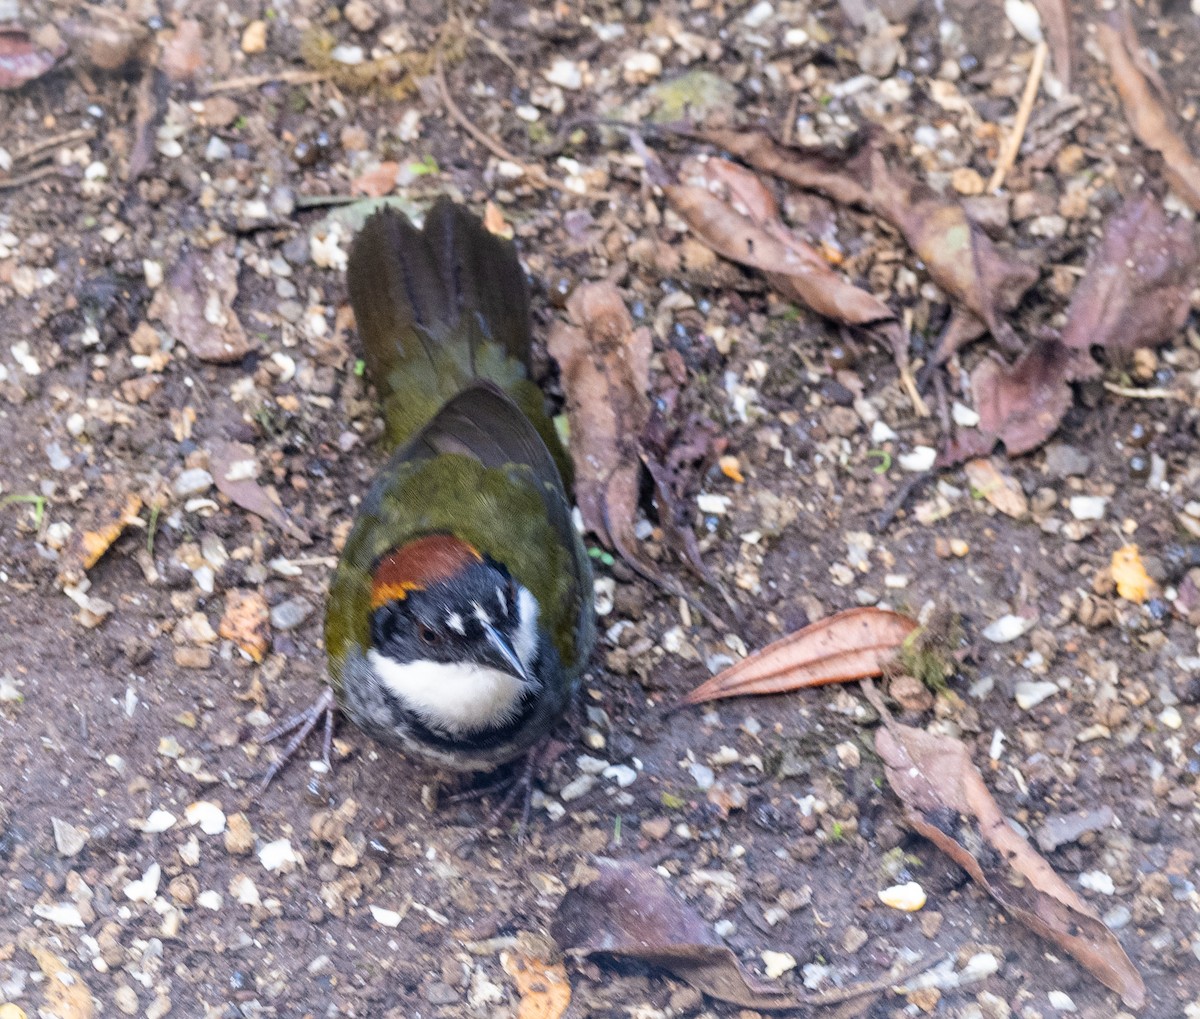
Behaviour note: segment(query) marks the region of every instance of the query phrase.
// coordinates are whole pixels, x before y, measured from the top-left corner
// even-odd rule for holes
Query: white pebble
[[[1098,521],[1104,518],[1109,500],[1105,497],[1099,496],[1072,496],[1069,501],[1069,509],[1074,519],[1082,521]]]
[[[302,863],[302,859],[295,851],[287,838],[281,838],[263,846],[259,852],[259,859],[265,869],[270,872],[285,872]]]
[[[995,643],[1006,643],[1016,639],[1028,632],[1036,625],[1037,619],[1010,614],[1006,614],[992,622],[982,631],[982,635],[987,639]]]
[[[562,88],[574,91],[580,89],[583,83],[582,72],[579,66],[576,62],[566,58],[557,58],[544,74],[547,81]]]
[[[576,759],[576,764],[580,771],[588,775],[600,775],[611,766],[611,762],[588,755],[581,755]]]
[[[1077,1006],[1071,997],[1064,992],[1057,990],[1048,991],[1047,997],[1052,1007],[1059,1011],[1066,1012],[1073,1012],[1077,1011]]]
[[[765,975],[770,979],[777,979],[785,973],[795,968],[797,964],[796,959],[790,953],[765,950],[760,955],[764,963]]]
[[[371,914],[378,923],[385,927],[394,928],[398,927],[403,918],[402,914],[397,911],[377,906],[372,904],[369,907]]]
[[[1040,15],[1035,5],[1027,0],[1005,0],[1004,8],[1006,16],[1023,39],[1031,44],[1036,44],[1042,41],[1043,36]]]
[[[229,890],[240,904],[250,906],[256,906],[261,904],[261,899],[257,888],[254,882],[248,875],[239,874],[230,880]]]
[[[144,903],[152,902],[156,896],[161,874],[161,869],[158,863],[151,863],[141,878],[127,884],[124,889],[124,894],[130,901]]]
[[[633,768],[626,765],[611,765],[602,772],[603,777],[615,782],[619,788],[626,788],[636,780],[637,776],[637,771]]]
[[[79,910],[73,903],[41,904],[33,905],[33,915],[62,927],[81,928],[85,925]]]
[[[880,419],[878,419],[871,425],[871,441],[877,445],[881,445],[887,442],[896,440],[898,437],[896,432]]]
[[[1158,716],[1159,721],[1168,729],[1177,730],[1182,727],[1183,721],[1181,714],[1175,706],[1167,706]]]
[[[742,23],[751,29],[758,29],[768,21],[775,13],[773,5],[767,0],[761,0],[742,17]]]
[[[185,819],[190,826],[199,825],[202,831],[208,835],[215,835],[220,834],[225,830],[226,822],[226,815],[218,805],[210,801],[196,801],[188,806],[185,810]]]
[[[961,427],[977,427],[980,421],[980,415],[973,409],[955,400],[952,406],[952,417],[955,423]]]
[[[898,461],[902,469],[909,472],[918,473],[930,470],[934,465],[937,453],[935,448],[928,446],[916,446],[910,452],[900,455]]]
[[[595,785],[597,780],[594,775],[584,774],[579,776],[563,788],[559,795],[563,802],[570,802],[580,798],[590,791]]]
[[[697,504],[702,513],[719,516],[727,513],[731,500],[728,496],[713,494],[701,494],[696,497]]]
[[[922,887],[916,881],[911,881],[904,884],[896,885],[881,890],[878,894],[878,898],[883,904],[895,909],[907,912],[919,911],[927,903],[927,897]]]
[[[178,818],[173,814],[165,810],[157,809],[150,814],[144,821],[136,820],[130,822],[130,826],[147,834],[156,834],[164,832],[174,826]]]
[[[1025,681],[1017,683],[1014,692],[1017,705],[1023,710],[1030,710],[1054,694],[1058,693],[1058,686],[1054,683],[1046,681],[1037,682],[1029,681]]]
[[[210,889],[202,892],[196,897],[196,903],[203,908],[215,911],[220,909],[223,905],[223,898],[221,894],[215,890]]]
[[[1115,886],[1111,876],[1101,871],[1088,871],[1080,874],[1078,879],[1080,887],[1104,895],[1115,895]]]

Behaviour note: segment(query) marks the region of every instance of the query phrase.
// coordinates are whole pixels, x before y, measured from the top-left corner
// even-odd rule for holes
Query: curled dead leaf
[[[989,330],[1004,347],[1015,350],[1022,346],[1002,316],[1013,309],[1039,276],[1037,269],[997,246],[958,204],[936,195],[893,162],[873,143],[864,144],[846,157],[785,146],[761,132],[699,131],[690,135],[725,150],[750,166],[805,189],[816,190],[843,204],[862,206],[892,223],[926,266],[931,277]],[[963,331],[951,345],[944,339],[937,356],[943,360],[953,354],[955,345],[971,334]]]
[[[693,183],[666,186],[664,191],[670,203],[698,237],[720,255],[738,263],[764,271],[772,285],[786,297],[798,301],[822,315],[850,325],[864,325],[894,318],[890,308],[879,299],[839,276],[819,253],[784,225],[774,198],[755,174],[734,163],[714,158],[695,165],[690,174],[680,174]]]
[[[1085,274],[1072,295],[1063,336],[1065,346],[1084,350],[1097,345],[1124,353],[1166,342],[1181,331],[1190,311],[1190,295],[1200,273],[1200,253],[1193,224],[1182,218],[1168,219],[1160,201],[1151,195],[1143,193],[1125,202],[1107,223],[1101,243],[1088,261]]]
[[[1114,551],[1111,558],[1111,572],[1119,597],[1141,604],[1151,597],[1157,586],[1146,570],[1136,544],[1128,544]]]
[[[42,76],[52,69],[67,52],[67,47],[60,43],[52,48],[41,47],[34,41],[29,32],[22,28],[7,26],[0,29],[0,91],[13,91]]]
[[[95,565],[128,527],[143,525],[139,515],[143,505],[143,499],[136,493],[129,493],[123,496],[111,496],[103,500],[93,511],[91,525],[78,528],[63,556],[59,577],[65,584],[76,585],[83,580],[86,571]]]
[[[351,193],[366,195],[372,198],[379,198],[389,194],[396,187],[396,180],[399,169],[399,163],[392,161],[383,162],[354,179],[351,185]]]
[[[1125,9],[1121,7],[1110,15],[1108,22],[1096,25],[1096,37],[1107,60],[1132,132],[1141,144],[1161,154],[1164,163],[1163,174],[1172,187],[1193,209],[1200,211],[1200,165],[1173,123],[1174,117],[1167,104],[1167,95],[1154,75],[1146,73],[1140,65],[1145,62],[1136,51],[1137,39]]]
[[[931,734],[893,721],[875,692],[871,692],[886,721],[876,732],[876,748],[884,762],[888,782],[903,804],[908,822],[971,875],[997,902],[1020,921],[1073,956],[1102,983],[1119,993],[1127,1006],[1137,1008],[1145,1004],[1145,984],[1113,933],[1001,814],[964,744],[952,737]]]
[[[1010,474],[1001,472],[990,459],[978,458],[966,462],[962,467],[972,489],[982,495],[984,499],[1001,512],[1015,519],[1022,519],[1028,515],[1029,509],[1028,500],[1018,481]]]
[[[879,675],[918,625],[915,621],[898,613],[871,607],[846,610],[812,624],[771,644],[711,678],[687,695],[684,703],[695,704],[735,696],[771,694]]]
[[[149,319],[161,322],[166,330],[200,360],[213,363],[225,364],[239,361],[256,348],[257,342],[246,333],[233,309],[238,290],[238,263],[234,256],[222,248],[215,248],[206,253],[193,251],[184,254],[169,273],[165,285],[158,290],[146,314]]]
[[[253,449],[241,443],[218,441],[211,446],[210,467],[217,489],[235,504],[278,526],[302,543],[308,543],[311,539],[308,533],[281,507],[274,489],[261,486],[257,479],[258,467]]]
[[[793,1008],[799,1003],[783,991],[762,983],[743,968],[731,949],[717,941],[709,926],[679,897],[656,871],[636,861],[599,858],[591,861],[598,875],[588,883],[570,890],[560,904],[550,932],[565,954],[577,958],[604,955],[633,959],[663,969],[709,996],[747,1008]]]

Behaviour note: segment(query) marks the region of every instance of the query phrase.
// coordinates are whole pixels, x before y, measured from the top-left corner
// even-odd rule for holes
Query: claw
[[[269,767],[257,787],[254,795],[262,794],[272,781],[289,762],[303,742],[320,721],[324,718],[324,731],[322,745],[322,759],[328,772],[331,768],[331,758],[333,726],[336,703],[332,689],[327,687],[308,708],[277,724],[258,739],[259,744],[265,744],[289,733],[293,734],[279,756]]]

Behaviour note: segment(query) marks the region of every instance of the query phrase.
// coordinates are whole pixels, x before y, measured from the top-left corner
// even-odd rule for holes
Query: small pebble
[[[777,979],[785,973],[795,968],[797,964],[796,959],[790,953],[767,950],[762,952],[760,956],[763,960],[765,973],[768,979]]]
[[[565,786],[558,795],[563,802],[570,802],[580,798],[593,789],[598,779],[594,775],[584,774],[579,776]]]
[[[286,600],[271,608],[270,613],[270,621],[273,628],[280,631],[293,630],[305,622],[313,613],[314,607],[311,603],[299,597]]]
[[[921,886],[916,882],[911,881],[904,884],[892,886],[882,890],[877,894],[882,903],[892,908],[907,912],[916,912],[923,908],[927,900],[926,894]]]
[[[579,66],[575,61],[565,58],[557,58],[543,75],[547,81],[564,89],[575,91],[581,88],[583,83],[582,72]]]
[[[992,622],[981,633],[987,639],[995,643],[1006,643],[1014,640],[1028,632],[1036,625],[1038,619],[1008,614]]]
[[[1059,688],[1055,683],[1044,681],[1040,682],[1024,681],[1016,684],[1015,691],[1015,699],[1018,706],[1023,710],[1030,710],[1054,694],[1058,693]]]
[[[68,823],[56,817],[52,817],[52,826],[56,847],[61,856],[71,858],[78,854],[85,846],[89,836],[88,830]]]
[[[1098,521],[1104,518],[1109,500],[1105,497],[1097,496],[1072,496],[1069,501],[1069,509],[1074,519],[1082,521]]]
[[[899,456],[898,461],[902,469],[909,472],[918,473],[930,470],[936,461],[937,452],[935,448],[928,446],[916,446],[909,452]]]
[[[1088,871],[1080,874],[1078,880],[1080,887],[1104,895],[1115,895],[1115,886],[1111,876],[1101,871]]]
[[[1071,997],[1063,991],[1053,990],[1048,992],[1048,999],[1052,1007],[1060,1011],[1067,1012],[1073,1012],[1077,1011],[1077,1006]]]

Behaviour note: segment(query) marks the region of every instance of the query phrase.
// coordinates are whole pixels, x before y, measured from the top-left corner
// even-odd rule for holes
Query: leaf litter
[[[776,641],[709,679],[687,695],[684,703],[695,704],[736,696],[772,694],[834,683],[840,683],[880,675],[918,626],[914,620],[898,613],[872,607],[864,607],[844,611],[814,623]]]
[[[67,52],[67,47],[60,42],[50,47],[39,45],[26,29],[19,27],[7,25],[0,27],[0,91],[13,91],[41,77],[53,69]]]
[[[880,994],[925,968],[923,964],[874,982],[854,985],[819,994],[793,994],[763,981],[744,968],[732,950],[716,938],[709,925],[668,884],[656,870],[638,861],[592,858],[590,879],[570,889],[560,903],[550,932],[561,950],[570,958],[616,957],[641,962],[665,971],[712,998],[751,1009],[791,1009],[812,1005],[830,1005]]]
[[[883,761],[888,782],[903,804],[908,824],[953,859],[1005,909],[1027,926],[1069,953],[1103,984],[1121,995],[1124,1004],[1134,1009],[1143,1006],[1146,995],[1143,980],[1115,936],[1092,909],[1003,817],[964,743],[949,736],[932,734],[894,721],[874,685],[867,683],[863,689],[883,720],[876,732],[876,749]]]
[[[616,551],[639,573],[668,592],[688,600],[709,619],[721,625],[719,618],[641,554],[635,530],[640,493],[640,466],[652,462],[642,440],[651,416],[649,393],[650,331],[645,327],[636,328],[617,287],[609,282],[582,283],[567,301],[568,320],[556,320],[547,339],[547,350],[560,366],[569,430],[569,447],[575,470],[575,494],[585,525],[606,546]],[[669,486],[662,482],[662,472],[653,470],[663,526],[674,527],[675,511]],[[688,561],[712,586],[717,587],[700,560],[693,541]]]

